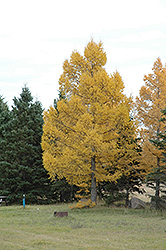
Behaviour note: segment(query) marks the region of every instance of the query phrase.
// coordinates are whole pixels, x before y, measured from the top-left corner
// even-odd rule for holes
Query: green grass
[[[68,205],[28,206],[28,204],[25,208],[18,206],[0,207],[0,250],[19,250],[44,249],[48,250],[63,249],[67,250],[98,249],[102,250],[106,249],[117,250],[154,250],[166,250],[166,213],[147,210],[132,210],[121,208],[111,208],[99,206],[92,209],[74,210],[69,209]],[[69,211],[69,217],[59,218],[53,216],[53,211]]]

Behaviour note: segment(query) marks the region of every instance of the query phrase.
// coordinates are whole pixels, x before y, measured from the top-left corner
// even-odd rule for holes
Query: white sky
[[[124,82],[126,94],[138,95],[140,87],[144,84],[143,80],[143,76],[150,73],[154,62],[159,56],[164,66],[166,62],[166,0],[99,0],[69,0],[0,0],[0,93],[11,107],[14,96],[18,98],[26,82],[33,96],[38,98],[46,109],[53,104],[54,98],[57,98],[58,80],[62,72],[62,67],[64,60],[69,58],[73,50],[78,50],[82,55],[85,47],[92,37],[97,42],[102,41],[107,55],[107,62],[106,69],[108,73],[113,73],[116,69],[121,75]]]

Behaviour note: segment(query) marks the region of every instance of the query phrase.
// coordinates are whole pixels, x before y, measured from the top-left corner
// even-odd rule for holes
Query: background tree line
[[[109,75],[104,68],[107,58],[101,42],[97,45],[92,39],[85,48],[83,56],[75,51],[71,55],[70,60],[65,60],[63,67],[63,72],[59,80],[59,97],[54,102],[54,106],[43,112],[41,103],[37,101],[33,102],[33,98],[27,86],[24,86],[19,98],[14,97],[11,111],[3,98],[0,98],[0,194],[8,195],[10,202],[20,202],[22,195],[26,194],[27,201],[32,203],[67,202],[74,200],[78,192],[85,195],[89,194],[93,202],[97,202],[97,194],[108,203],[124,198],[128,206],[130,192],[143,192],[142,184],[143,182],[156,190],[153,199],[156,207],[160,207],[165,197],[166,165],[166,131],[165,127],[166,117],[166,69],[159,58],[155,62],[152,70],[153,74],[144,77],[145,85],[140,89],[140,93],[135,102],[124,94],[124,85],[121,77],[118,72]]]

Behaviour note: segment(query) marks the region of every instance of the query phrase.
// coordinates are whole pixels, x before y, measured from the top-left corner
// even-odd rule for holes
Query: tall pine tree
[[[43,110],[40,101],[33,102],[33,98],[28,88],[24,86],[21,93],[19,98],[13,98],[14,104],[11,111],[11,118],[9,121],[10,125],[4,134],[5,138],[5,143],[3,146],[3,150],[5,150],[5,154],[1,160],[1,167],[4,171],[4,174],[6,177],[4,185],[5,189],[4,191],[9,195],[9,200],[13,202],[17,202],[22,200],[22,195],[26,193],[26,200],[30,202],[37,202],[39,197],[42,199],[43,197],[48,195],[50,187],[48,178],[47,173],[42,164],[42,156],[41,141],[43,121],[42,114]]]
[[[1,195],[5,195],[7,194],[6,190],[8,186],[7,181],[8,176],[6,174],[6,170],[4,166],[5,152],[6,136],[5,138],[6,132],[8,129],[9,124],[10,126],[10,112],[9,108],[7,104],[2,96],[0,96],[0,193]]]
[[[161,159],[160,166],[155,168],[149,175],[149,179],[152,181],[158,179],[160,183],[160,187],[161,197],[152,197],[154,200],[156,204],[156,208],[159,208],[163,206],[166,207],[166,203],[165,204],[164,206],[163,200],[164,201],[166,202],[166,108],[165,109],[161,111],[162,115],[162,118],[159,120],[165,125],[164,128],[165,128],[163,132],[159,133],[157,139],[153,140],[151,140],[151,142],[160,152],[161,150]]]

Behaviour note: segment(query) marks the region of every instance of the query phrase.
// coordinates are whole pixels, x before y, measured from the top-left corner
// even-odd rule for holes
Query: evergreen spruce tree
[[[5,149],[6,139],[5,135],[7,130],[10,123],[10,112],[9,108],[7,104],[2,96],[0,96],[0,195],[5,195],[7,194],[7,190],[8,184],[7,186],[8,181],[8,177],[6,174],[6,170],[4,165],[5,153]]]
[[[162,195],[161,197],[166,203],[166,128],[165,130],[161,135],[160,133],[161,142],[160,147],[162,151],[163,158],[162,161],[163,161],[161,178],[162,183],[163,187],[162,185],[161,190]],[[162,120],[166,125],[166,107],[163,111],[162,109],[163,116]]]
[[[9,200],[12,202],[17,202],[22,200],[22,195],[25,194],[27,202],[32,202],[42,201],[46,196],[50,195],[50,184],[48,178],[47,172],[42,165],[42,156],[41,141],[43,121],[42,114],[43,110],[40,101],[33,102],[33,98],[28,88],[24,86],[21,93],[19,98],[13,98],[14,104],[11,113],[10,126],[4,135],[6,139],[4,147],[5,147],[5,154],[2,160],[1,166],[5,169],[6,175],[7,177],[5,183],[5,192],[7,192],[9,196]]]
[[[153,170],[148,176],[148,181],[153,189],[154,187],[155,189],[154,182],[157,180],[160,184],[159,191],[161,194],[161,196],[159,197],[155,195],[156,196],[152,196],[152,201],[154,201],[155,207],[158,209],[162,208],[163,206],[166,207],[166,203],[164,205],[164,201],[166,202],[166,128],[165,131],[162,132],[157,134],[157,139],[149,141],[160,151],[162,156],[161,159],[161,163],[157,165],[157,167],[153,169]],[[165,109],[161,111],[163,116],[162,117],[159,121],[164,123],[162,124],[166,124],[166,107]]]
[[[10,113],[9,108],[6,102],[4,102],[4,97],[3,99],[1,95],[0,97],[0,161],[2,161],[4,152],[3,148],[4,142],[5,144],[5,139],[4,132],[6,129],[6,125],[8,122],[10,118]]]

